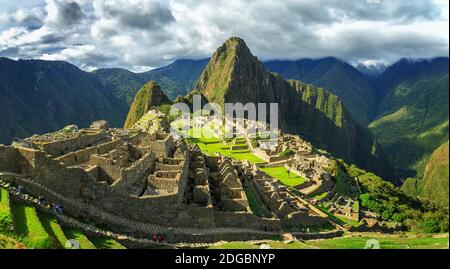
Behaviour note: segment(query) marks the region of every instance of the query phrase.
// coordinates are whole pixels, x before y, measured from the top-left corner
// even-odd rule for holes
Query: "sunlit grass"
[[[278,180],[285,185],[293,187],[300,185],[306,182],[307,180],[303,177],[301,177],[297,175],[292,172],[289,173],[289,171],[286,167],[282,166],[278,167],[269,167],[261,168],[261,172],[262,171],[268,175]]]

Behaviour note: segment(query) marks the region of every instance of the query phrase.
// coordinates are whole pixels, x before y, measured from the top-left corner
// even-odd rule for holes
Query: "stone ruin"
[[[263,218],[255,216],[250,208],[247,196],[242,183],[248,179],[248,174],[237,170],[237,165],[227,158],[205,156],[197,146],[189,146],[182,141],[175,141],[170,134],[162,132],[157,126],[149,131],[141,128],[123,129],[110,128],[107,121],[96,121],[88,128],[81,129],[75,126],[70,126],[53,133],[33,136],[11,146],[0,146],[0,171],[13,175],[10,179],[11,183],[23,185],[29,193],[36,196],[44,196],[62,205],[73,216],[87,218],[98,224],[107,225],[113,229],[121,229],[123,219],[168,227],[201,228],[229,227],[278,230],[288,224],[323,224],[329,220],[316,212],[305,202],[295,196],[277,182],[255,176],[251,182],[269,210],[275,215],[271,218]]]

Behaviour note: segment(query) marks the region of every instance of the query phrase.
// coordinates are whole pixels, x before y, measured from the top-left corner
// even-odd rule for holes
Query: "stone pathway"
[[[78,220],[69,216],[62,214],[56,214],[51,210],[49,206],[44,206],[39,203],[38,199],[30,195],[26,194],[18,194],[17,188],[13,187],[6,183],[0,181],[0,187],[7,189],[11,195],[12,198],[32,205],[37,209],[47,214],[55,217],[58,221],[60,223],[67,226],[77,228],[85,233],[92,234],[99,237],[105,237],[113,239],[120,241],[127,241],[143,246],[169,246],[175,248],[176,246],[172,244],[164,243],[158,243],[148,239],[138,238],[124,234],[120,234],[109,231],[104,230],[97,227],[91,224],[85,223]]]
[[[200,229],[198,228],[176,227],[165,227],[160,225],[134,221],[106,212],[96,207],[91,204],[80,201],[76,201],[62,196],[36,181],[26,178],[20,177],[16,180],[26,186],[28,184],[32,185],[40,191],[34,195],[42,195],[49,199],[54,197],[55,202],[58,202],[66,208],[65,204],[84,209],[88,216],[92,219],[103,219],[106,223],[110,223],[116,226],[123,227],[125,231],[135,231],[141,234],[149,235],[156,234],[168,234],[181,235],[196,241],[200,238],[208,241],[208,237],[215,235],[217,236],[231,234],[239,234],[243,236],[275,236],[280,235],[276,232],[269,232],[251,229],[231,227],[209,228]],[[90,232],[97,233],[104,236],[107,232],[97,228],[92,225],[83,223],[73,218],[68,217],[64,215],[56,215],[60,220],[79,228],[86,229]],[[116,233],[108,232],[112,235],[107,237],[117,238],[120,236],[121,240],[126,239],[140,243],[149,243],[156,244],[153,241]],[[32,200],[33,204],[39,204]],[[316,236],[321,236],[318,232]]]

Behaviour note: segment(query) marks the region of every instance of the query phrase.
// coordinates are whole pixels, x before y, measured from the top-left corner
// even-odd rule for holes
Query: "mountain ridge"
[[[1,128],[0,135],[0,142],[10,143],[14,137],[22,138],[37,133],[43,133],[59,129],[68,124],[75,124],[88,127],[93,120],[104,119],[109,120],[113,126],[121,126],[127,111],[126,105],[114,96],[105,88],[97,77],[81,70],[76,66],[66,62],[58,61],[28,60],[13,60],[5,58],[0,58],[0,105],[2,109],[0,113]]]

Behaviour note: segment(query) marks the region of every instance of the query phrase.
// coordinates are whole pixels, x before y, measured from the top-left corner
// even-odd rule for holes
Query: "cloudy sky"
[[[166,0],[0,0],[0,56],[12,58],[63,60],[73,63],[86,70],[104,67],[122,67],[137,71],[141,71],[168,64],[177,59],[196,59],[209,57],[220,44],[229,37],[236,36],[244,38],[254,54],[263,60],[278,59],[318,58],[328,56],[335,56],[354,63],[360,62],[371,63],[381,62],[390,63],[403,57],[414,58],[427,58],[437,56],[449,56],[449,11],[448,0],[291,0],[222,0]]]

